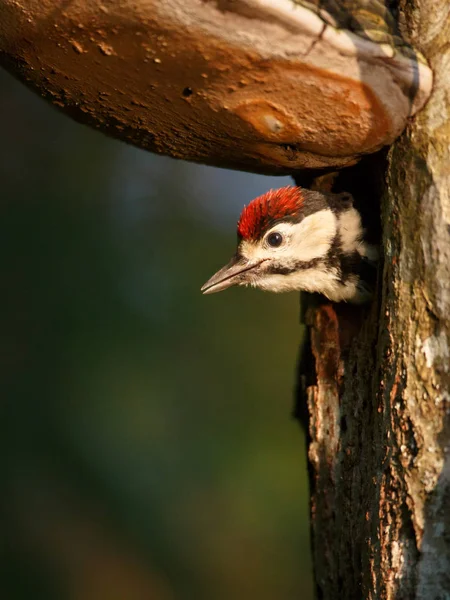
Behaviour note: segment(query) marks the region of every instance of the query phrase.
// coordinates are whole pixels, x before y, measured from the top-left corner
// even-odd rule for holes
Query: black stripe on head
[[[322,256],[321,258],[316,258],[309,261],[298,261],[292,264],[288,267],[284,266],[283,263],[277,263],[271,262],[265,270],[265,273],[273,274],[288,275],[301,270],[306,270],[319,267],[319,266],[324,264],[324,260]]]
[[[340,281],[343,283],[347,282],[351,277],[356,275],[359,277],[360,273],[361,255],[356,251],[349,254],[340,254]]]
[[[304,196],[305,200],[304,204],[302,208],[302,219],[313,214],[317,212],[331,208],[329,204],[328,197],[327,195],[314,191],[308,190],[304,190]]]
[[[369,287],[374,287],[376,282],[377,270],[376,265],[367,260],[366,257],[362,256],[356,251],[349,254],[340,254],[340,279],[341,283],[346,283],[351,278],[356,276],[360,280],[366,281]]]
[[[340,251],[340,235],[338,231],[334,237],[329,249],[326,255],[323,259],[328,268],[337,268],[339,272],[341,270]]]
[[[338,215],[343,211],[353,207],[353,197],[348,193],[332,194],[334,193],[325,193],[308,190],[303,191],[305,202],[302,210],[303,218],[321,210],[330,209],[334,214]]]

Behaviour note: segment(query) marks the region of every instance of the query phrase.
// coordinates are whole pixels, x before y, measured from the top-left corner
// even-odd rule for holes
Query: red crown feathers
[[[239,237],[248,240],[254,240],[258,239],[267,227],[274,221],[281,218],[294,215],[302,206],[304,199],[300,187],[287,186],[276,190],[272,190],[252,200],[243,210],[239,219],[237,227]]]

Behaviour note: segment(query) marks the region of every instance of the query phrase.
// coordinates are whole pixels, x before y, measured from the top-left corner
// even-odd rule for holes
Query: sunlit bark
[[[408,11],[404,20],[411,25],[411,35],[424,51],[434,68],[436,85],[430,101],[389,153],[382,209],[384,267],[380,273],[379,296],[371,307],[359,310],[326,304],[307,312],[316,379],[305,384],[309,413],[313,548],[319,597],[326,599],[380,598],[429,600],[448,597],[450,586],[450,430],[449,426],[450,354],[450,127],[449,17],[447,1],[422,0],[416,12]],[[368,193],[374,182],[369,176],[365,183]],[[358,189],[364,200],[364,186]],[[373,179],[377,178],[374,161]]]

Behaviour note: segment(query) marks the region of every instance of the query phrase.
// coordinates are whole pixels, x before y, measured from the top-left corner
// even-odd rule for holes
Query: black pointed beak
[[[212,276],[202,287],[201,290],[205,295],[222,291],[232,286],[244,283],[248,281],[247,273],[260,265],[264,260],[250,261],[239,256],[234,256],[229,263]]]

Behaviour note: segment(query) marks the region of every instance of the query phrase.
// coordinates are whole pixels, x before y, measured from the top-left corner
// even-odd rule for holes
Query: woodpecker
[[[345,301],[360,304],[370,300],[376,275],[377,247],[367,242],[359,211],[353,205],[353,197],[347,193],[335,194],[318,192],[292,186],[270,191],[254,199],[243,209],[237,225],[238,241],[237,250],[230,262],[211,277],[200,290],[205,294],[218,292],[235,285],[251,286],[274,292],[303,291],[320,293],[335,302]]]

